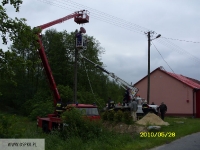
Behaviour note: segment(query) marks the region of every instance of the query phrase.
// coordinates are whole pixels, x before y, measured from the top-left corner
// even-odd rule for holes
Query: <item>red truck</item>
[[[50,83],[50,87],[53,93],[54,99],[54,105],[55,107],[57,103],[60,102],[61,98],[56,85],[50,66],[48,62],[42,42],[41,36],[41,32],[39,32],[38,34],[37,32],[39,46],[40,46],[38,50],[40,56],[49,82]],[[56,24],[61,23],[72,18],[74,18],[74,21],[78,24],[82,24],[87,23],[89,22],[89,18],[88,13],[86,10],[83,10],[75,12],[74,13],[64,17],[45,24],[38,26],[41,30],[45,29]],[[56,111],[52,114],[48,114],[48,116],[43,118],[44,117],[37,117],[37,126],[43,129],[44,132],[48,132],[52,130],[52,129],[56,129],[60,127],[62,124],[62,122],[58,115]],[[96,105],[88,104],[70,104],[70,106],[74,107],[80,110],[85,110],[83,115],[88,117],[91,120],[99,120],[100,118],[99,111],[98,113],[98,108]],[[79,48],[80,50],[80,46],[79,44]]]

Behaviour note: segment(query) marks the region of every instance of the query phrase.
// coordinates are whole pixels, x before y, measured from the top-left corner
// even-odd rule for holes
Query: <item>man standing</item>
[[[137,103],[134,98],[133,101],[130,103],[131,115],[133,119],[133,121],[137,121],[137,114],[136,114],[138,107]]]
[[[165,113],[167,112],[167,107],[164,103],[163,101],[159,107],[159,108],[161,115],[161,119],[164,120]]]
[[[144,117],[149,111],[149,105],[147,104],[147,100],[144,100],[143,104],[142,105],[142,110],[144,113]]]
[[[113,108],[114,106],[114,102],[109,96],[108,101],[108,110]]]

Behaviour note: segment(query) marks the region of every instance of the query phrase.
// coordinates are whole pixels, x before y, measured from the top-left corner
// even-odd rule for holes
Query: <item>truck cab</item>
[[[47,133],[51,131],[53,129],[57,129],[62,128],[63,124],[61,118],[57,115],[55,113],[53,114],[48,114],[48,116],[42,118],[38,116],[37,119],[37,127],[41,127],[43,131]],[[101,119],[100,116],[98,109],[99,108],[95,105],[89,104],[69,104],[69,105],[66,106],[69,107],[67,106],[74,107],[82,112],[83,117],[85,117],[92,121],[96,121]]]

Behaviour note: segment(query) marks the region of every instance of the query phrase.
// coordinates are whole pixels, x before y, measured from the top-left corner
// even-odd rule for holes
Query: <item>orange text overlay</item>
[[[140,137],[151,137],[149,138],[160,137],[162,138],[167,137],[175,137],[175,132],[140,132]]]

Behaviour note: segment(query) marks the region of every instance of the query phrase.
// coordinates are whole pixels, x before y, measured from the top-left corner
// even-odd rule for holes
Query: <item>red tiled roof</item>
[[[200,89],[200,81],[199,81],[195,79],[190,78],[185,76],[176,74],[174,73],[168,72],[162,69],[160,68],[162,67],[158,67],[158,68],[151,72],[151,74],[157,70],[159,70],[171,76],[171,77],[175,78],[181,82],[184,83],[189,86],[193,88],[195,88]],[[133,85],[135,85],[139,83],[141,81],[147,77],[146,75],[145,77],[140,80]]]
[[[184,83],[193,88],[200,88],[200,83],[199,85],[200,82],[197,80],[187,77],[184,77],[186,76],[176,74],[162,70],[160,70],[166,73],[180,81]]]

